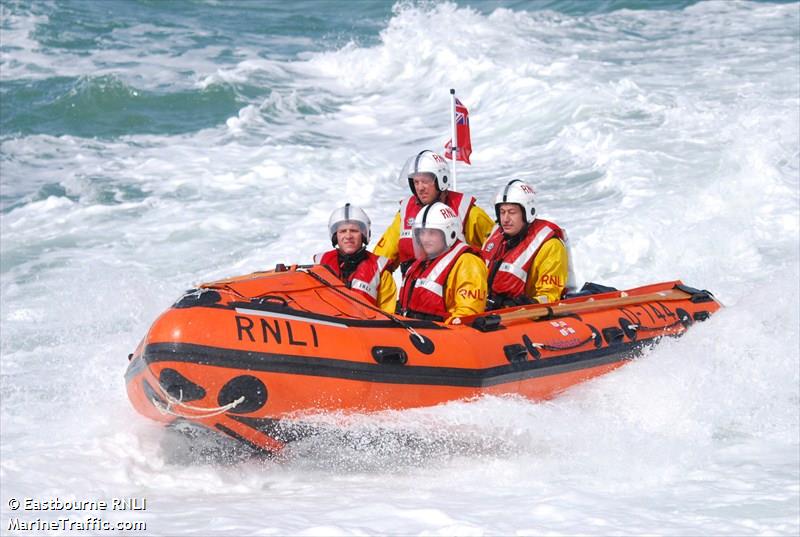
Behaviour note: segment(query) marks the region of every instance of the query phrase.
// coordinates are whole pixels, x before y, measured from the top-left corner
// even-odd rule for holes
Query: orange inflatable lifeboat
[[[461,325],[448,325],[386,314],[364,302],[323,266],[279,267],[274,270],[204,284],[184,295],[156,320],[131,357],[125,377],[129,397],[137,412],[166,424],[188,421],[239,440],[259,450],[275,452],[288,442],[310,432],[302,424],[302,413],[325,411],[369,411],[427,406],[487,394],[516,394],[535,399],[547,399],[575,384],[614,369],[663,336],[679,336],[695,322],[705,320],[722,306],[709,292],[690,288],[677,281],[567,299],[557,303],[520,306],[462,319]]]

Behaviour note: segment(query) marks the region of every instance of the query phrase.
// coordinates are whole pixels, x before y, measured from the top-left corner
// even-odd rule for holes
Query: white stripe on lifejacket
[[[416,286],[421,286],[436,294],[441,297],[443,294],[442,284],[436,283],[442,273],[450,264],[453,258],[458,255],[464,250],[468,248],[464,243],[460,243],[457,247],[453,249],[438,261],[430,273],[429,273],[427,278],[417,280]]]
[[[374,297],[377,301],[377,297],[380,285],[382,274],[389,262],[389,259],[383,256],[378,256],[377,263],[377,270],[370,283],[370,284],[375,291]]]
[[[377,270],[369,283],[358,279],[353,279],[351,282],[351,288],[360,290],[366,293],[374,299],[377,300],[380,281],[382,274],[382,272],[386,266],[389,260],[383,256],[378,256],[377,260]]]
[[[528,275],[526,271],[519,267],[507,262],[502,262],[498,270],[499,272],[503,272],[510,273],[524,282],[527,278]]]
[[[399,213],[400,215],[400,226],[401,230],[405,228],[407,224],[406,223],[406,215],[408,208],[409,203],[415,198],[412,196],[404,199],[400,203]]]
[[[389,259],[383,256],[378,256],[377,265],[378,263],[378,275],[380,275],[388,263]]]
[[[374,299],[377,297],[377,292],[375,284],[375,278],[373,278],[372,282],[367,282],[355,278],[350,281],[350,288],[362,291]]]
[[[346,324],[307,318],[285,314],[244,308],[236,308],[235,312],[244,314],[271,317],[304,322],[341,328],[350,328]]]
[[[526,283],[528,274],[523,268],[527,260],[531,259],[533,255],[538,249],[546,238],[553,230],[548,226],[544,226],[534,237],[534,238],[525,250],[519,255],[514,263],[503,262],[498,271],[509,272]]]
[[[462,227],[466,227],[467,218],[467,214],[471,201],[471,197],[466,195],[462,195],[462,198],[457,210],[459,216],[462,221]]]
[[[403,238],[411,238],[412,236],[412,229],[403,229],[401,232],[400,237]]]
[[[423,288],[441,297],[443,294],[443,290],[442,285],[437,283],[434,279],[425,278],[421,278],[416,281],[415,286],[419,288]]]

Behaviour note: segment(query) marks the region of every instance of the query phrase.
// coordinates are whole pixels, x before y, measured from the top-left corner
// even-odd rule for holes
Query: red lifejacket
[[[503,295],[512,298],[524,295],[530,268],[542,245],[548,240],[552,238],[564,239],[564,232],[560,227],[551,222],[537,218],[528,228],[526,235],[511,251],[506,251],[502,228],[496,225],[483,247],[481,254],[487,265],[489,273],[489,296]]]
[[[475,253],[472,248],[458,240],[450,249],[433,260],[421,259],[416,260],[407,271],[399,296],[400,300],[400,313],[410,317],[423,318],[444,321],[450,316],[446,308],[445,296],[444,292],[448,276],[454,265],[460,256],[467,253]]]
[[[398,245],[399,255],[399,263],[405,263],[414,260],[415,257],[412,232],[413,224],[417,215],[424,206],[421,204],[416,196],[411,196],[402,202],[400,208],[401,222],[400,237]],[[453,191],[447,191],[444,202],[453,209],[462,221],[462,226],[465,227],[468,214],[470,210],[476,202],[473,196],[468,197],[461,193]]]
[[[382,273],[385,269],[389,260],[382,256],[378,256],[368,251],[364,260],[360,263],[346,281],[342,276],[339,264],[339,250],[335,249],[321,254],[314,255],[314,262],[329,267],[335,275],[344,281],[348,288],[353,290],[373,304],[377,304],[377,299]]]

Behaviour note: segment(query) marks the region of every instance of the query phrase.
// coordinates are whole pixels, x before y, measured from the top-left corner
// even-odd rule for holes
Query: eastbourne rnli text
[[[25,498],[23,504],[24,511],[105,511],[109,510],[118,511],[145,511],[147,508],[147,499],[144,497],[128,497],[126,498],[112,498],[108,500],[63,500],[59,498],[43,500],[39,500],[34,498]]]

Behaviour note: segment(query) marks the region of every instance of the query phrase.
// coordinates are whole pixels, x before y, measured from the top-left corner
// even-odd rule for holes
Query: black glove
[[[539,302],[534,298],[529,297],[523,294],[511,299],[511,305],[524,305],[535,304]]]

